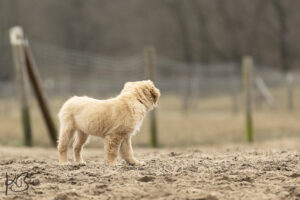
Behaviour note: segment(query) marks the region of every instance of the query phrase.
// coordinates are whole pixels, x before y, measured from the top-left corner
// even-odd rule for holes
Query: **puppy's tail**
[[[68,121],[73,120],[72,117],[72,102],[73,102],[76,97],[77,99],[76,95],[75,97],[73,97],[67,100],[63,105],[60,110],[58,114],[58,117],[61,124],[64,121]]]
[[[72,105],[72,101],[73,101],[75,97],[72,97],[64,103],[58,114],[58,116],[60,124],[60,128],[59,135],[58,144],[60,144],[64,141],[61,140],[65,140],[62,138],[67,138],[71,139],[73,137],[75,129],[75,125],[73,116]]]

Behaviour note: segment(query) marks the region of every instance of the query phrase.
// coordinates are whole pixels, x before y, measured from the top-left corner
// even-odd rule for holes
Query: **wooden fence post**
[[[286,75],[287,92],[287,106],[289,111],[292,112],[294,110],[293,91],[293,86],[294,78],[292,73],[288,72]]]
[[[13,62],[14,60],[15,70],[16,82],[17,88],[19,95],[19,100],[21,105],[22,127],[23,125],[24,141],[26,146],[32,146],[32,135],[30,119],[30,112],[28,104],[28,80],[26,76],[27,71],[26,70],[25,65],[24,48],[23,50],[24,40],[24,36],[22,28],[18,26],[14,26],[16,27],[11,28],[9,32],[10,32],[10,43],[12,48]]]
[[[235,114],[238,112],[238,94],[237,94],[238,92],[236,86],[234,85],[232,89],[232,95],[231,93],[232,101],[232,113]]]
[[[195,68],[194,64],[190,64],[190,66],[187,66],[188,71],[189,70],[186,75],[187,77],[185,84],[186,84],[186,88],[184,89],[183,96],[183,101],[182,110],[184,113],[188,113],[189,111],[192,99],[192,88],[193,82],[192,84],[193,79],[193,75],[195,72]]]
[[[232,87],[231,89],[232,105],[232,113],[235,114],[238,112],[238,88],[237,79],[236,81],[237,76],[235,76],[239,73],[236,73],[236,70],[232,70],[232,72],[230,76],[231,78],[231,83]]]
[[[156,59],[155,48],[152,46],[148,46],[144,48],[144,53],[145,71],[145,75],[146,79],[149,79],[155,82],[155,77]],[[158,134],[157,127],[156,112],[154,109],[150,114],[150,146],[153,147],[157,147],[158,145],[157,132]]]
[[[56,128],[53,120],[50,113],[49,107],[47,102],[46,97],[42,89],[42,85],[39,76],[40,78],[38,71],[34,58],[30,49],[29,46],[28,40],[27,39],[25,45],[24,43],[24,48],[26,65],[28,73],[31,83],[34,92],[37,99],[38,103],[39,106],[45,121],[51,141],[54,146],[56,146],[56,142],[57,138],[56,139],[57,133]]]
[[[243,81],[245,100],[245,104],[246,124],[246,136],[247,140],[249,143],[253,142],[253,131],[252,112],[252,100],[251,102],[252,96],[252,90],[251,92],[252,84],[252,80],[253,62],[252,57],[246,56],[242,59]]]

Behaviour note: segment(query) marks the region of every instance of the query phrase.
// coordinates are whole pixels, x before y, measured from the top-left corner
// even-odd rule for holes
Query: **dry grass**
[[[239,143],[245,141],[244,130],[244,118],[243,114],[242,101],[239,102],[239,113],[233,114],[231,110],[231,97],[227,96],[223,96],[212,98],[203,98],[193,102],[191,111],[187,113],[182,112],[181,107],[181,99],[174,96],[163,96],[160,101],[158,112],[159,141],[162,146],[181,146],[209,144]],[[255,105],[254,118],[255,141],[262,141],[287,137],[299,137],[300,125],[299,120],[300,118],[299,107],[297,103],[297,99],[300,95],[299,89],[295,93],[295,110],[291,113],[285,108],[286,102],[284,90],[277,90],[273,92],[276,100],[276,105],[272,108],[264,103]],[[1,136],[0,141],[0,145],[13,145],[17,146],[22,145],[22,133],[20,124],[19,107],[16,99],[2,99],[0,102],[0,130]],[[33,126],[33,132],[34,144],[40,146],[49,146],[50,144],[42,117],[37,108],[35,101],[31,98],[31,119]],[[139,133],[134,138],[134,145],[145,146],[148,144],[148,119],[146,119]],[[50,105],[57,124],[58,124],[56,115],[65,98],[51,98]],[[90,146],[102,146],[102,142],[91,138]]]

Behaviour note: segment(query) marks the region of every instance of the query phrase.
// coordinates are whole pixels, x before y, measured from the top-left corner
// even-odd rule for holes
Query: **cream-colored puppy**
[[[108,164],[112,166],[116,165],[116,161],[119,151],[122,158],[130,164],[135,165],[141,165],[142,162],[137,161],[133,155],[133,152],[131,142],[131,137],[139,129],[146,114],[149,111],[156,107],[160,96],[160,91],[154,85],[152,81],[148,80],[147,81],[127,82],[120,94],[116,97],[105,100],[98,100],[87,97],[79,97],[75,96],[66,101],[59,112],[60,130],[58,144],[59,158],[59,162],[63,164],[67,163],[67,152],[69,143],[76,131],[77,135],[73,145],[74,155],[74,160],[79,163],[84,163],[81,154],[82,148],[87,140],[89,135],[99,136],[105,139],[105,148]]]

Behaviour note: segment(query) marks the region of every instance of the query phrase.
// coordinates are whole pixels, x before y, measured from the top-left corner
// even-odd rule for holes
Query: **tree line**
[[[189,63],[201,63],[205,64],[225,62],[240,62],[242,55],[251,55],[258,64],[271,67],[278,68],[285,72],[297,68],[299,64],[300,43],[298,38],[300,34],[300,1],[284,0],[163,0],[116,0],[112,1],[106,0],[45,0],[41,1],[35,0],[0,0],[0,34],[6,31],[12,26],[17,24],[23,26],[30,40],[96,54],[100,53],[115,56],[126,56],[142,51],[144,46],[150,44],[156,47],[158,54]]]

